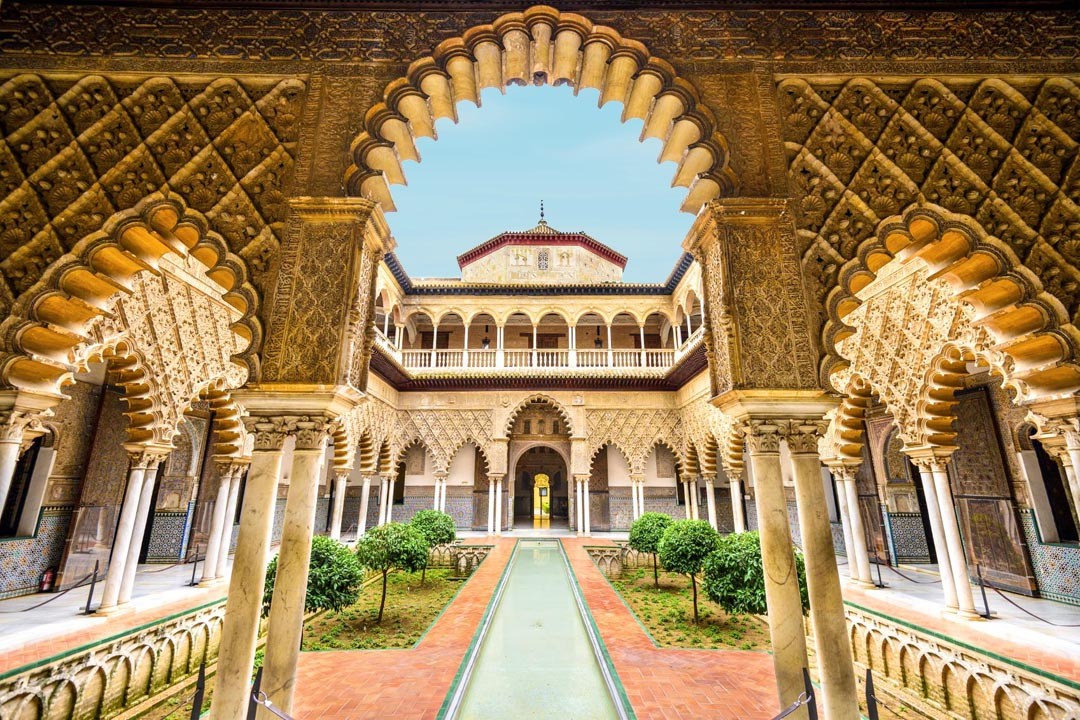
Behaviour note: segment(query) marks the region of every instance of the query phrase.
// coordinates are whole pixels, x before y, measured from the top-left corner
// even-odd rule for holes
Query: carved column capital
[[[807,455],[811,454],[817,456],[819,452],[819,441],[824,435],[828,426],[828,422],[821,419],[790,419],[777,422],[792,455]]]
[[[920,472],[943,472],[955,448],[935,447],[923,447],[925,448],[905,449],[904,452]]]
[[[131,467],[144,469],[151,472],[157,469],[158,466],[167,459],[172,449],[159,446],[149,445],[125,445]]]
[[[289,425],[286,416],[249,416],[243,418],[244,425],[247,432],[254,439],[253,451],[257,452],[272,452],[281,450],[286,439],[290,433]]]
[[[779,454],[780,443],[783,438],[782,430],[775,420],[747,420],[744,426],[744,433],[749,451],[752,455]]]
[[[11,410],[0,412],[0,442],[22,443],[25,434],[32,433],[40,434],[46,431],[41,419],[53,415],[52,409],[38,412],[26,412],[18,410]]]
[[[858,466],[839,463],[826,465],[835,479],[842,481],[854,481],[858,470]]]
[[[298,416],[287,418],[291,431],[296,437],[295,450],[300,451],[320,451],[325,449],[325,442],[329,436],[332,423],[332,419],[322,416]]]

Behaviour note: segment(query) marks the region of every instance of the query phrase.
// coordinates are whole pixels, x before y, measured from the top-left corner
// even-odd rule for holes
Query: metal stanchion
[[[874,690],[872,671],[869,669],[866,670],[865,688],[867,709],[867,716],[868,720],[879,720],[877,705],[877,701]]]
[[[190,720],[199,720],[201,714],[201,710],[205,693],[205,661],[200,664],[198,679],[195,694],[192,701],[192,707]]]
[[[91,614],[91,604],[96,583],[97,576],[99,568],[100,560],[95,560],[94,572],[91,578],[85,609],[85,614]]]
[[[983,579],[981,573],[981,565],[977,563],[975,567],[976,567],[977,578],[984,606],[984,612],[978,614],[985,619],[991,619],[991,613],[989,609],[987,596]]]
[[[199,559],[199,546],[198,543],[195,547],[194,559],[192,565],[192,575],[190,585],[194,586],[198,584],[196,580],[196,570],[198,565]]]
[[[252,692],[247,715],[247,720],[256,720],[257,709],[259,704],[258,699],[261,688],[261,680],[263,669],[261,665],[256,674],[252,687]]]
[[[816,705],[816,698],[813,685],[807,668],[805,666],[802,670],[804,685],[804,693],[808,699],[807,706],[809,720],[818,720],[818,715]]]

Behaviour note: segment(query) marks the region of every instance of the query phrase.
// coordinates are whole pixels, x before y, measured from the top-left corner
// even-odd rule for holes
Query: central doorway
[[[568,527],[569,512],[567,471],[564,459],[555,448],[544,445],[537,445],[525,451],[517,461],[514,473],[514,527],[527,528]]]

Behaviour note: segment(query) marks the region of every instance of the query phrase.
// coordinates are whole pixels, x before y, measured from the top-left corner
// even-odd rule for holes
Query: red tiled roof
[[[460,269],[507,245],[548,246],[567,246],[571,245],[583,247],[624,270],[628,259],[611,248],[582,232],[560,232],[549,226],[542,219],[539,224],[530,230],[517,232],[504,232],[458,256],[457,259]]]

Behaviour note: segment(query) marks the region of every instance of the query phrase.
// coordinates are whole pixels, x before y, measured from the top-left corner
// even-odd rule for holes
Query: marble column
[[[692,508],[691,485],[690,481],[684,479],[683,483],[684,497],[684,507],[685,519],[692,519]]]
[[[270,610],[261,689],[273,704],[287,713],[291,712],[302,631],[319,481],[325,456],[328,422],[321,418],[312,418],[298,424],[277,568]],[[274,720],[275,716],[263,707],[259,709],[262,720]]]
[[[282,448],[289,427],[284,417],[245,417],[248,431],[255,435],[255,445],[248,474],[241,513],[240,528],[227,597],[225,614],[221,635],[214,692],[210,712],[210,720],[237,720],[246,716],[249,701],[251,677],[255,653],[277,489],[281,474]]]
[[[689,497],[691,510],[691,518],[695,520],[700,520],[700,510],[699,506],[700,500],[698,482],[698,477],[694,477],[689,484],[690,493]]]
[[[830,467],[836,491],[837,508],[841,523],[849,578],[854,581],[858,581],[859,577],[855,555],[854,545],[846,497],[846,490],[842,476],[842,465],[836,464]]]
[[[755,485],[766,595],[774,668],[780,708],[786,708],[796,700],[804,689],[802,671],[808,664],[801,596],[798,584],[781,468],[779,427],[771,422],[752,420],[747,425],[746,437]],[[793,717],[806,718],[805,710],[800,710]]]
[[[112,613],[118,604],[125,573],[125,569],[139,511],[140,499],[145,485],[144,478],[151,463],[156,468],[157,454],[144,446],[128,447],[129,463],[128,478],[121,513],[114,537],[113,548],[103,590],[102,600],[97,612],[102,613]]]
[[[162,454],[152,457],[143,474],[143,482],[142,491],[139,495],[139,509],[135,516],[135,525],[131,534],[131,541],[128,545],[127,559],[124,563],[124,576],[120,583],[120,594],[116,600],[118,606],[131,601],[131,592],[135,589],[135,571],[139,569],[139,556],[142,552],[142,545],[154,508],[150,506],[154,499],[154,487],[157,483],[157,472],[158,468],[167,456]]]
[[[337,469],[335,473],[334,505],[333,509],[329,536],[333,539],[340,540],[342,531],[343,516],[348,477],[350,473],[348,469]]]
[[[390,481],[389,475],[381,478],[379,498],[379,503],[378,526],[385,524],[388,520],[388,493]]]
[[[5,507],[7,499],[21,452],[21,447],[24,436],[24,422],[3,425],[0,429],[0,511]]]
[[[356,538],[359,539],[366,531],[367,519],[369,507],[371,479],[371,475],[363,475],[362,482],[361,502],[358,520]]]
[[[746,532],[745,508],[743,502],[742,483],[741,479],[731,478],[729,488],[732,508],[734,532],[739,533]]]
[[[583,527],[583,535],[587,537],[591,535],[591,508],[589,484],[590,476],[581,476],[583,514],[584,518]]]
[[[574,476],[575,490],[575,508],[576,530],[576,535],[580,537],[584,533],[583,488],[583,484],[580,476]]]
[[[385,507],[385,517],[384,522],[387,523],[393,522],[392,514],[393,512],[394,497],[396,478],[396,476],[392,476],[388,477]]]
[[[215,580],[218,561],[218,555],[223,542],[226,514],[232,477],[238,468],[230,462],[225,461],[216,464],[219,483],[212,515],[200,584],[207,584]]]
[[[818,449],[818,439],[825,429],[827,422],[793,420],[784,427],[794,480],[798,514],[802,538],[817,666],[822,687],[822,701],[817,705],[822,716],[831,720],[860,720],[859,702],[851,649],[823,484]]]
[[[716,505],[715,502],[715,476],[706,476],[705,481],[707,497],[706,496],[708,520],[710,524],[714,529],[718,530]]]
[[[925,498],[928,520],[930,525],[946,607],[956,611],[958,607],[957,597],[941,513],[931,468],[933,458],[912,456],[911,459],[918,471]]]
[[[939,459],[930,463],[930,467],[933,479],[946,542],[956,595],[958,613],[963,617],[973,619],[978,617],[974,604],[968,566],[957,520],[951,489],[944,459]]]
[[[642,477],[637,484],[637,492],[639,517],[647,511],[645,501],[645,489],[646,483],[644,477]]]
[[[495,532],[495,519],[496,515],[495,494],[495,486],[497,476],[488,475],[488,504],[487,527],[487,534],[492,536]]]
[[[503,524],[503,510],[502,495],[503,475],[496,476],[495,495],[495,535],[501,535]]]
[[[1080,516],[1080,420],[1070,418],[1063,433],[1066,441],[1066,449],[1071,462],[1067,464],[1063,463],[1066,471],[1066,478],[1077,515]]]
[[[246,463],[237,467],[230,480],[228,503],[226,507],[225,522],[222,531],[222,538],[218,554],[217,567],[215,573],[215,578],[223,578],[228,571],[228,564],[234,525],[233,521],[237,514],[237,506],[240,501],[239,492],[248,468]]]
[[[641,514],[638,499],[638,487],[639,479],[636,475],[631,475],[630,481],[632,513],[632,520],[636,520]]]
[[[849,564],[854,563],[857,581],[865,585],[873,585],[868,552],[866,531],[863,521],[858,498],[856,473],[854,468],[846,468],[840,473],[843,481],[843,490],[848,511],[854,557],[849,558]]]

